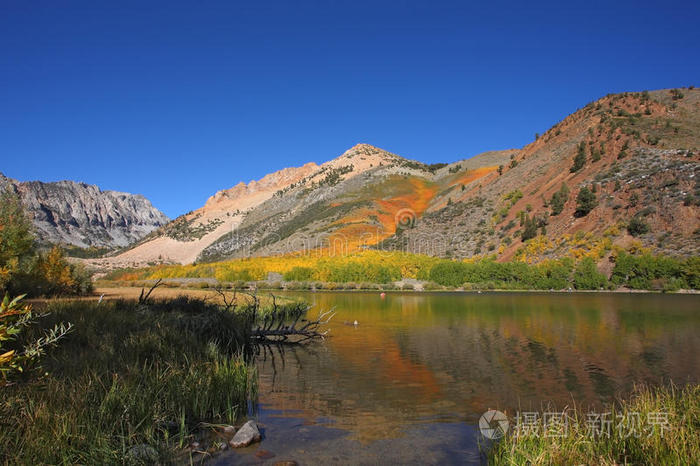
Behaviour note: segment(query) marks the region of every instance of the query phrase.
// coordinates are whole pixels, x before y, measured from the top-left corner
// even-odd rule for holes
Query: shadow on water
[[[378,293],[296,293],[319,310],[335,307],[337,314],[330,324],[332,338],[302,347],[264,348],[256,359],[259,373],[259,404],[255,413],[266,433],[261,445],[225,454],[217,461],[260,462],[255,453],[263,449],[276,460],[293,459],[302,463],[480,463],[477,420],[488,409],[500,409],[513,417],[517,411],[541,411],[544,406],[561,409],[574,403],[582,407],[599,408],[631,393],[635,384],[698,383],[700,360],[689,356],[700,353],[700,297],[656,295],[507,293],[460,294],[398,293],[381,298]],[[359,325],[344,325],[357,320]]]

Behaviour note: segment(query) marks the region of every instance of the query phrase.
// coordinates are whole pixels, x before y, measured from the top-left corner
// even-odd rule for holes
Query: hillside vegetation
[[[382,289],[394,289],[394,282],[404,279],[415,279],[431,282],[426,286],[471,289],[527,289],[558,290],[567,289],[588,290],[615,289],[621,287],[644,290],[674,291],[680,289],[700,289],[700,258],[679,259],[667,256],[655,256],[642,249],[634,249],[633,253],[617,248],[614,252],[614,261],[610,277],[600,272],[594,259],[601,253],[595,249],[579,256],[581,250],[574,250],[572,255],[558,259],[549,259],[531,265],[524,261],[498,262],[493,256],[461,261],[407,253],[379,251],[365,251],[339,256],[290,254],[283,256],[250,258],[216,263],[191,265],[164,265],[132,270],[114,271],[105,278],[125,282],[161,279],[214,279],[219,283],[240,287],[265,286],[295,288],[298,283],[308,283],[308,287],[330,289],[339,288],[352,289],[368,284],[383,284]],[[278,276],[285,282],[270,280],[269,276]],[[213,286],[208,282],[200,282],[206,287]]]
[[[169,263],[187,264],[289,254],[339,256],[375,249],[405,252],[462,260],[489,256],[500,262],[516,260],[531,263],[571,256],[570,251],[580,248],[576,261],[591,248],[603,254],[593,258],[603,273],[610,277],[616,249],[643,248],[651,253],[679,257],[698,256],[700,246],[700,89],[685,88],[609,95],[591,103],[562,120],[522,149],[485,153],[449,164],[423,164],[366,144],[358,144],[330,162],[280,170],[261,179],[217,193],[202,208],[178,218],[126,252],[90,263],[108,269]],[[319,272],[316,279],[326,280],[331,272]],[[251,268],[250,278],[260,276]]]

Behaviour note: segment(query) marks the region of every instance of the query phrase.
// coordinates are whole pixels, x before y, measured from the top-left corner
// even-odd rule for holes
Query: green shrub
[[[18,197],[8,191],[3,191],[0,195],[0,293],[8,292],[14,295],[46,296],[78,295],[91,293],[92,289],[90,274],[82,266],[68,262],[61,247],[54,247],[47,252],[39,252],[35,249],[31,223],[26,215]]]
[[[430,281],[443,285],[459,286],[466,281],[467,273],[467,264],[460,262],[454,262],[450,261],[436,264],[430,271]]]
[[[696,256],[688,258],[683,262],[679,264],[680,276],[683,286],[689,288],[697,290],[700,289],[700,257]]]
[[[524,227],[521,234],[521,240],[524,242],[537,236],[537,223],[535,219],[530,217],[526,215],[524,221]]]
[[[648,224],[643,220],[642,216],[636,215],[630,220],[627,226],[627,231],[633,236],[638,236],[649,232],[650,228]]]
[[[627,286],[634,289],[653,289],[669,291],[680,288],[697,288],[700,284],[697,279],[700,274],[700,261],[696,258],[690,258],[682,261],[675,258],[664,256],[654,256],[649,254],[633,255],[622,252],[617,256],[611,278],[612,282],[619,286]]]
[[[568,186],[563,182],[561,187],[558,191],[553,194],[549,204],[552,211],[552,215],[556,215],[560,214],[563,210],[564,206],[568,199],[569,191]]]
[[[598,271],[595,263],[592,258],[586,257],[578,263],[574,271],[573,278],[573,285],[578,290],[595,290],[607,287],[608,280],[603,274]]]
[[[581,142],[578,147],[576,156],[574,158],[573,164],[569,172],[574,173],[582,169],[585,164],[586,160],[586,155],[585,151],[586,151],[585,143]]]
[[[577,207],[575,213],[576,216],[585,216],[598,205],[598,201],[596,195],[590,190],[586,187],[583,187],[579,192],[576,199],[577,203]]]

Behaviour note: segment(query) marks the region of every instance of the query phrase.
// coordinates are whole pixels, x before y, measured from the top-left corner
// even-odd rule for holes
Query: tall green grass
[[[230,313],[200,300],[178,299],[155,302],[146,307],[130,302],[107,302],[100,304],[85,302],[56,303],[49,305],[40,327],[50,327],[57,322],[72,322],[75,329],[44,360],[39,377],[36,372],[3,389],[0,405],[0,462],[14,464],[104,464],[123,463],[133,445],[147,444],[155,448],[163,462],[169,462],[181,447],[191,440],[200,423],[233,423],[246,413],[248,398],[255,395],[254,370],[245,361],[251,322],[247,312]],[[33,328],[33,332],[40,333],[42,328]]]
[[[567,435],[560,437],[546,437],[542,435],[516,435],[512,429],[508,435],[493,446],[489,453],[489,464],[521,465],[526,464],[538,465],[553,464],[600,465],[633,464],[638,465],[677,465],[700,464],[700,386],[675,387],[641,388],[628,400],[610,409],[612,423],[609,437],[605,435],[590,436],[587,413],[579,409],[568,410],[569,424]],[[659,413],[668,416],[669,430],[649,422],[649,416],[655,417]],[[618,428],[620,422],[638,418],[640,429]]]

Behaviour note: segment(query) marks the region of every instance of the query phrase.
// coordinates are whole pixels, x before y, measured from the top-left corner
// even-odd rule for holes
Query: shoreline
[[[527,289],[494,289],[480,290],[446,289],[428,290],[378,289],[296,289],[270,288],[258,286],[257,288],[229,288],[221,290],[230,293],[245,293],[256,292],[260,295],[266,295],[278,293],[326,293],[331,294],[335,293],[394,294],[462,294],[466,295],[507,294],[511,293],[565,295],[585,294],[644,295],[652,294],[657,295],[682,295],[695,296],[700,295],[700,290],[690,290],[684,289],[671,292],[666,292],[658,290],[638,290],[621,288],[613,290],[549,290]],[[147,289],[149,285],[145,283],[141,286],[126,285],[118,283],[100,283],[95,286],[94,295],[77,298],[85,300],[98,299],[102,295],[107,299],[137,299],[142,287]],[[215,288],[179,287],[158,287],[154,292],[154,296],[169,297],[185,294],[203,297],[211,297],[215,293]],[[114,290],[123,290],[115,294]]]

